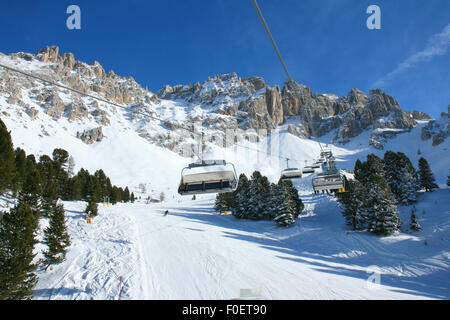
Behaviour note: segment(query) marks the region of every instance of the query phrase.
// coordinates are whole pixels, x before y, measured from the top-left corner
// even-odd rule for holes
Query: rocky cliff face
[[[330,133],[334,142],[345,143],[366,130],[371,130],[369,144],[377,148],[383,148],[383,141],[416,125],[416,121],[431,118],[424,113],[417,111],[412,114],[403,110],[395,99],[378,89],[369,91],[369,95],[357,89],[351,89],[347,96],[339,97],[335,95],[314,93],[307,87],[291,80],[286,82],[281,90],[279,86],[270,86],[260,77],[239,78],[236,74],[215,75],[204,82],[186,85],[166,86],[154,94],[143,88],[131,77],[120,77],[112,71],[106,72],[97,60],[91,65],[75,60],[73,53],[60,53],[58,47],[52,46],[40,50],[35,54],[24,53],[10,54],[7,62],[51,80],[123,105],[127,108],[127,116],[141,136],[152,142],[172,149],[195,138],[193,132],[199,123],[214,135],[223,136],[226,130],[251,129],[260,134],[267,134],[290,119],[286,128],[289,132],[302,138],[319,137]],[[71,122],[93,121],[91,127],[84,130],[98,130],[103,126],[111,125],[111,118],[117,108],[60,88],[43,84],[20,74],[0,69],[0,93],[9,105],[15,105],[34,121],[44,114],[56,120],[64,118]],[[78,134],[87,143],[94,143],[97,139],[87,135]],[[161,118],[160,122],[147,118],[145,114]],[[232,142],[225,141],[220,143],[227,146]],[[237,134],[238,140],[245,136]]]

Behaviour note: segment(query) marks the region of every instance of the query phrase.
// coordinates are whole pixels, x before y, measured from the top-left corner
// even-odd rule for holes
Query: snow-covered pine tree
[[[406,205],[417,201],[417,181],[414,177],[413,174],[408,171],[406,167],[399,168],[399,179],[397,189],[398,194],[397,195],[397,201],[402,204]]]
[[[270,193],[270,183],[267,178],[268,177],[263,177],[259,171],[255,171],[252,175],[250,180],[250,184],[248,194],[248,209],[247,218],[256,220],[263,219],[270,219],[270,214],[267,209],[267,199]]]
[[[9,211],[4,213],[2,219],[0,219],[0,300],[8,300],[31,299],[32,295],[32,289],[37,281],[37,277],[34,272],[37,266],[33,261],[35,255],[33,252],[34,246],[37,242],[35,238],[35,233],[37,229],[37,220],[32,210],[28,204],[19,202],[18,205]]]
[[[417,171],[410,160],[405,154],[401,152],[397,152],[397,153],[399,160],[399,166],[405,168],[409,172],[411,181],[412,184],[415,185],[416,190],[420,190],[419,179],[418,173]]]
[[[342,213],[346,220],[346,224],[352,226],[352,230],[361,230],[365,228],[364,209],[364,202],[366,198],[367,194],[366,190],[359,181],[355,180],[351,180],[346,182],[346,192],[340,195],[341,202],[343,203],[344,209]]]
[[[410,229],[417,231],[421,230],[421,225],[419,223],[417,218],[415,214],[416,210],[415,206],[414,205],[411,211],[411,220]]]
[[[373,174],[376,174],[383,177],[385,176],[385,172],[384,161],[374,154],[369,154],[366,161],[362,162],[358,159],[355,164],[355,178],[359,181],[364,185],[365,185],[369,182],[370,178]]]
[[[278,206],[275,209],[275,216],[273,219],[278,225],[283,226],[287,226],[291,225],[295,222],[295,218],[298,214],[296,209],[297,205],[293,199],[291,189],[290,191],[286,182],[281,180],[280,180],[274,193],[275,198],[277,199],[273,202]]]
[[[221,213],[232,209],[230,205],[230,203],[229,198],[230,200],[233,194],[231,192],[229,193],[219,193],[216,195],[215,208],[216,211]]]
[[[393,193],[397,200],[399,200],[400,193],[398,189],[400,182],[400,171],[399,173],[400,165],[400,160],[397,153],[389,150],[384,153],[384,159],[385,171],[386,173],[385,177]]]
[[[368,225],[369,231],[382,235],[388,235],[394,233],[400,227],[401,223],[400,218],[395,199],[384,177],[375,174],[371,176],[367,189],[367,197],[364,206],[367,214],[366,217],[368,221]]]
[[[435,183],[435,179],[433,174],[426,159],[422,157],[419,160],[419,166],[420,186],[426,190],[426,192],[432,191],[432,189],[437,188],[439,186]]]
[[[49,225],[44,231],[44,241],[47,245],[48,249],[43,252],[45,258],[43,261],[46,267],[53,264],[57,264],[65,260],[66,252],[67,248],[70,244],[70,238],[67,229],[65,217],[64,208],[62,204],[58,204],[56,200],[52,202],[51,207],[49,218]]]
[[[449,168],[449,173],[447,177],[447,186],[450,187],[450,170]]]
[[[404,204],[408,204],[416,201],[416,193],[418,186],[417,173],[410,160],[405,154],[400,152],[396,153],[392,151],[387,151],[384,156],[385,172],[385,177],[398,203]]]
[[[294,203],[295,213],[294,218],[297,218],[299,214],[303,211],[304,207],[304,205],[302,201],[299,197],[298,191],[294,186],[291,180],[285,180],[284,182],[287,192],[289,192],[292,199]]]
[[[233,215],[238,218],[245,218],[248,210],[248,195],[250,184],[248,179],[245,174],[241,174],[239,178],[238,187],[233,193]]]
[[[71,178],[74,176],[75,165],[75,161],[73,157],[74,156],[69,156],[67,168],[68,177]]]

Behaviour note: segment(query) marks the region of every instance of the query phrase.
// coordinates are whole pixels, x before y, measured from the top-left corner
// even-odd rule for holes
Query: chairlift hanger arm
[[[292,79],[283,60],[275,42],[266,22],[258,5],[256,1],[257,0],[252,0],[252,2],[266,31],[275,50],[281,63],[288,78],[288,80],[292,80]]]

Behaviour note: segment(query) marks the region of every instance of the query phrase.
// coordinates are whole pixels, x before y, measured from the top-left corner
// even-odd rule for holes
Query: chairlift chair
[[[336,165],[335,159],[331,154],[327,159],[327,161],[322,164],[322,172],[315,175],[312,179],[312,186],[315,193],[325,192],[345,192],[344,179],[342,175],[338,169]]]
[[[312,183],[313,189],[315,193],[325,192],[341,192],[346,189],[344,189],[344,181],[342,176],[339,172],[331,173],[320,173],[312,178]]]
[[[235,191],[238,184],[238,177],[236,173],[234,165],[232,163],[228,163],[224,160],[201,160],[201,161],[189,164],[188,167],[183,168],[181,174],[181,180],[179,185],[178,192],[181,195],[203,194],[210,193],[219,193]]]
[[[302,172],[303,174],[308,173],[314,173],[315,171],[315,169],[310,166],[305,166],[302,170]]]
[[[287,168],[283,170],[282,171],[280,179],[283,180],[288,180],[297,179],[302,177],[302,172],[298,169],[300,168]]]

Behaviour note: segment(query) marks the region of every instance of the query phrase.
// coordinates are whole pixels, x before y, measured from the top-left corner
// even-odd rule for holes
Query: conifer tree
[[[417,181],[413,175],[414,174],[410,172],[404,167],[399,168],[399,177],[397,189],[398,194],[397,195],[397,201],[402,204],[406,205],[417,201]]]
[[[435,179],[433,174],[426,159],[422,157],[419,160],[419,170],[420,182],[420,186],[426,190],[426,192],[432,191],[433,188],[438,188],[438,186],[435,182]]]
[[[135,201],[135,197],[134,192],[132,192],[130,198],[130,200],[133,204]]]
[[[66,252],[67,248],[70,244],[70,238],[67,229],[65,217],[64,208],[62,204],[58,204],[56,200],[51,203],[49,218],[50,218],[49,225],[44,231],[44,242],[47,244],[48,248],[44,253],[44,263],[47,267],[52,264],[57,264],[65,260]]]
[[[280,180],[274,193],[276,206],[274,211],[275,216],[273,220],[280,226],[289,226],[295,222],[295,218],[298,214],[295,201],[293,199],[292,193],[289,189],[287,181]]]
[[[221,213],[230,210],[229,204],[227,201],[227,196],[230,197],[228,196],[232,193],[219,193],[216,195],[215,206],[215,210]]]
[[[238,218],[245,218],[247,214],[248,210],[248,196],[250,185],[249,181],[245,174],[241,174],[239,178],[237,189],[233,193],[234,202],[233,205],[233,215]]]
[[[89,196],[87,206],[85,210],[85,212],[88,217],[93,217],[98,215],[98,206],[97,202],[95,202],[94,198],[90,197]]]
[[[340,195],[340,199],[344,206],[343,214],[346,220],[346,224],[352,226],[352,230],[361,230],[365,228],[364,202],[366,199],[366,190],[360,182],[356,180],[351,180],[346,182],[346,192]]]
[[[413,230],[417,231],[421,230],[421,227],[415,214],[416,210],[416,209],[414,205],[411,212],[411,223],[410,228]]]
[[[395,203],[396,203],[395,199],[384,177],[375,174],[371,176],[367,189],[367,197],[364,206],[366,210],[366,218],[368,222],[369,231],[382,235],[388,235],[393,233],[399,228],[401,223],[398,210]]]
[[[129,202],[130,200],[130,193],[128,187],[126,187],[123,193],[123,197],[122,197],[124,202]]]
[[[15,161],[15,172],[13,182],[13,190],[16,194],[22,187],[26,176],[26,154],[24,150],[18,147],[15,151],[14,153]]]
[[[37,266],[32,262],[35,256],[33,249],[36,242],[35,237],[35,233],[37,229],[37,220],[28,204],[19,202],[17,206],[5,213],[0,221],[0,300],[21,299],[31,299],[32,295],[32,289],[37,281],[37,277],[34,272]]]
[[[41,206],[40,197],[42,193],[40,182],[40,176],[39,172],[34,165],[30,165],[27,171],[27,175],[23,186],[18,195],[19,202],[29,205],[35,216],[39,219],[41,212]]]
[[[298,191],[294,186],[291,180],[288,180],[284,181],[286,188],[287,192],[291,194],[290,195],[293,201],[294,205],[295,213],[294,218],[298,218],[296,217],[303,211],[304,207],[304,205],[302,201],[299,197]]]
[[[10,187],[13,181],[15,173],[15,162],[14,151],[11,137],[4,122],[0,118],[0,193],[5,191],[6,189]]]
[[[447,177],[447,186],[450,187],[450,170],[449,168],[449,173]]]

